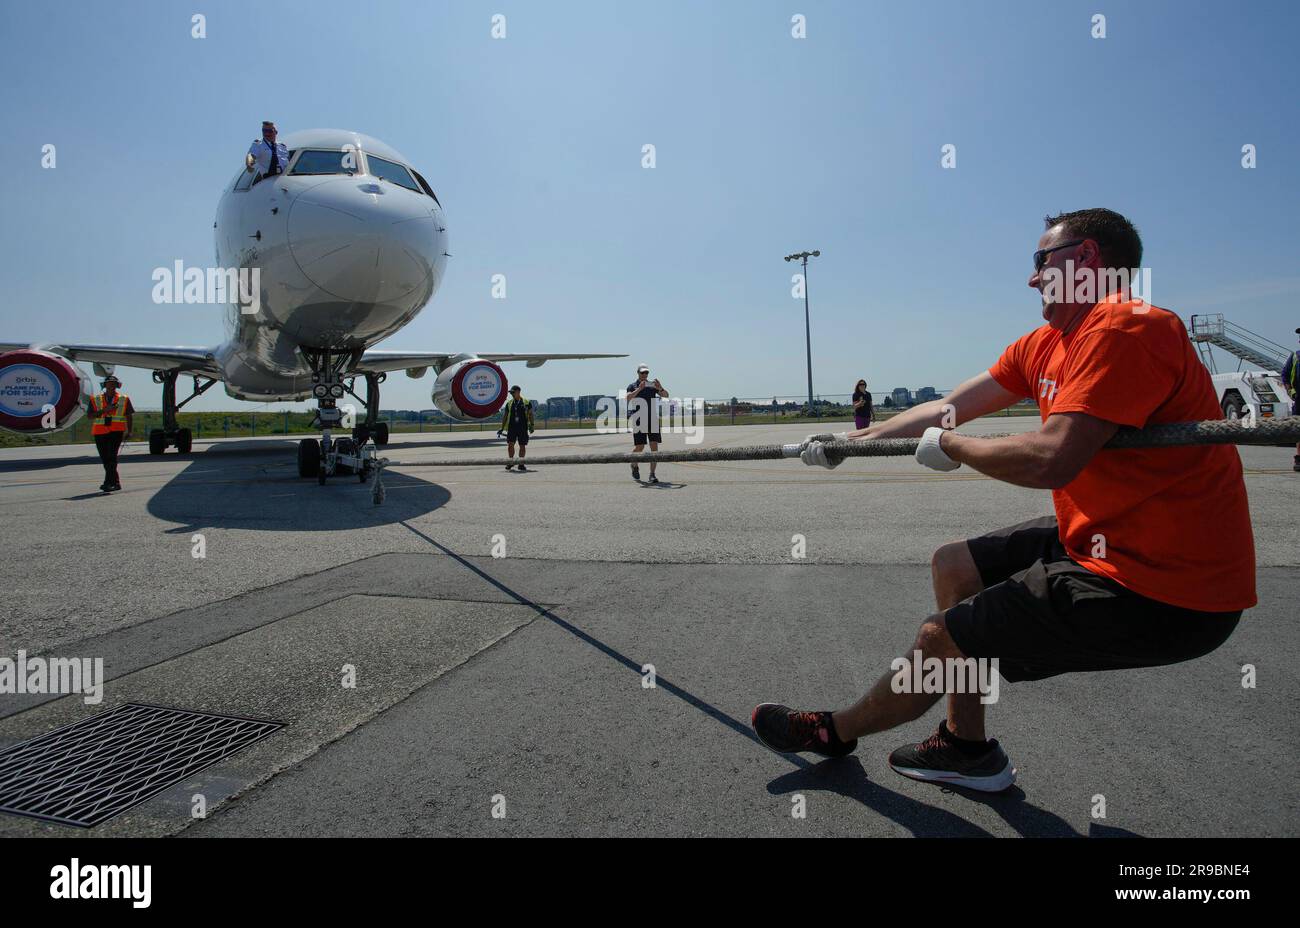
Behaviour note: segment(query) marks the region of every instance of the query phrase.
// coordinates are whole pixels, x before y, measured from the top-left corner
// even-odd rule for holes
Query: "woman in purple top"
[[[872,396],[867,390],[866,380],[859,380],[853,392],[853,401],[855,425],[857,429],[867,428],[871,424],[872,414]]]

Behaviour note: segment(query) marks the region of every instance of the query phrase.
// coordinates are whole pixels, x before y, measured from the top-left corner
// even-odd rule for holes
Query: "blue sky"
[[[151,270],[175,262],[211,264],[214,207],[265,117],[285,131],[329,125],[376,135],[407,155],[436,189],[447,213],[453,259],[434,303],[382,347],[459,351],[627,351],[627,361],[554,362],[539,370],[507,367],[531,397],[607,392],[629,382],[635,361],[646,360],[676,396],[794,396],[805,390],[803,314],[782,255],[805,248],[823,251],[810,270],[815,389],[843,394],[860,375],[880,394],[897,385],[949,387],[989,365],[1005,345],[1039,323],[1037,295],[1024,286],[1044,213],[1102,205],[1124,212],[1142,229],[1155,302],[1179,313],[1215,312],[1290,347],[1300,318],[1296,180],[1299,6],[1293,3],[1091,2],[892,3],[741,0],[713,3],[428,2],[5,3],[0,39],[4,123],[0,151],[8,186],[0,234],[5,298],[0,307],[0,339],[214,345],[223,333],[214,307],[153,305]],[[427,408],[432,381],[393,376],[385,386],[384,407]],[[158,392],[145,372],[122,371],[139,407],[157,408]],[[215,389],[190,408],[231,409],[243,406]],[[57,145],[57,169],[40,168],[41,145]],[[207,38],[190,38],[192,13],[207,15]],[[491,276],[506,274],[508,299],[491,299]],[[941,145],[957,146],[957,168],[940,168]],[[1258,167],[1242,169],[1241,145],[1257,145]],[[506,15],[507,38],[491,38],[491,14]],[[807,16],[807,39],[790,37],[794,13]],[[1092,14],[1105,14],[1107,38],[1091,38]],[[642,169],[641,146],[656,145],[657,167]]]

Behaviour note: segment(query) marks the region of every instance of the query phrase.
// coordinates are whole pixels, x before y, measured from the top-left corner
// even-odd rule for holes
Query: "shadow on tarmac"
[[[198,440],[188,459],[197,461],[216,456],[234,455],[276,455],[294,461],[299,440],[310,436],[304,435],[281,438],[227,440],[205,445],[203,440]],[[0,473],[41,470],[77,464],[98,463],[99,459],[93,444],[63,446],[66,452],[56,457],[22,458],[0,457]],[[389,443],[380,451],[393,458],[406,448],[426,448],[471,449],[498,446],[504,451],[507,443],[489,431],[480,438],[448,440],[405,440],[408,433],[400,433],[403,440],[396,444]],[[145,444],[136,440],[119,454],[119,463],[127,466],[172,459],[177,455],[174,449],[168,449],[162,458],[150,454]],[[563,435],[533,435],[531,442],[561,439],[571,440],[585,436]]]
[[[858,758],[851,755],[845,758],[829,759],[780,776],[769,783],[768,792],[774,795],[811,791],[828,791],[855,800],[907,829],[916,837],[993,837],[988,831],[949,811],[916,800],[871,781]],[[1053,813],[1029,803],[1023,790],[1014,786],[1000,793],[992,794],[963,788],[943,787],[945,791],[989,807],[1023,837],[1084,837],[1066,821]],[[1088,837],[1141,837],[1123,829],[1090,824]]]
[[[186,534],[205,528],[226,528],[278,532],[329,532],[398,523],[422,516],[445,505],[452,496],[446,487],[394,471],[386,471],[383,479],[387,497],[382,505],[372,503],[372,484],[359,482],[355,473],[332,476],[323,487],[313,478],[299,478],[294,457],[272,462],[254,459],[215,461],[203,454],[151,496],[146,509],[155,518],[178,524],[166,534]]]

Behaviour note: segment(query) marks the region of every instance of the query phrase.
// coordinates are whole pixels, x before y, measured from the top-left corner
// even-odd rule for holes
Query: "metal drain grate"
[[[139,704],[126,704],[0,751],[0,811],[81,827],[92,827],[146,800],[170,786],[282,728],[284,723],[196,712]]]

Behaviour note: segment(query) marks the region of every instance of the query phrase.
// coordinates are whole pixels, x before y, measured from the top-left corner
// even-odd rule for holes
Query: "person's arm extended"
[[[920,405],[867,428],[848,432],[848,439],[877,439],[907,437],[919,437],[928,427],[962,423],[1007,407],[1023,398],[1003,387],[985,370],[960,385],[949,395]],[[954,420],[950,423],[943,421],[947,405],[953,408]]]
[[[940,448],[951,460],[968,465],[988,476],[1019,486],[1038,489],[1059,489],[1071,482],[1119,429],[1118,424],[1082,413],[1050,414],[1041,429],[1023,434],[999,438],[979,438],[946,431],[939,439]]]

